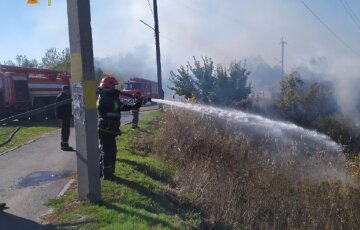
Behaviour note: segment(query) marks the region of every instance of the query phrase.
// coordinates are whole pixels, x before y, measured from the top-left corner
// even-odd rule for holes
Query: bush
[[[332,95],[330,86],[316,82],[311,84],[303,80],[297,72],[294,72],[283,78],[280,82],[280,94],[278,99],[276,105],[280,114],[299,125],[304,126],[311,127],[316,119],[327,116],[334,115],[339,109],[333,94]]]
[[[214,228],[225,225],[234,228],[267,229],[287,229],[291,228],[308,229],[326,228],[331,229],[357,229],[360,225],[359,214],[360,216],[360,194],[356,184],[345,170],[345,166],[339,162],[345,163],[343,158],[333,153],[329,153],[301,141],[295,141],[288,145],[284,145],[277,139],[264,134],[262,137],[245,134],[241,127],[210,117],[201,116],[181,110],[177,111],[170,110],[166,113],[156,136],[155,147],[159,155],[172,160],[178,164],[179,168],[176,179],[178,186],[192,201],[201,206],[207,211],[209,219]]]
[[[341,144],[352,159],[357,156],[356,155],[360,153],[360,131],[350,125],[353,123],[343,117],[335,118],[327,116],[328,117],[322,117],[317,119],[314,123],[314,127],[322,132],[327,134],[334,140]]]

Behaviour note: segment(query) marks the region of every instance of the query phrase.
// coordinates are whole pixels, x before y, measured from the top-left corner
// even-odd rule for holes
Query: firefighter
[[[118,83],[116,79],[112,76],[108,75],[104,75],[100,83],[97,93],[98,94],[97,107],[99,117],[98,124],[98,131],[100,142],[100,176],[105,180],[110,180],[114,178],[115,166],[117,150],[116,141],[116,136],[120,134],[120,128],[121,111],[129,111],[141,107],[141,102],[138,102],[134,105],[127,105],[122,103],[119,99],[119,93],[121,92],[114,88]]]
[[[73,148],[69,146],[68,141],[69,141],[70,131],[70,123],[72,115],[72,110],[71,103],[70,103],[63,105],[56,108],[55,113],[56,111],[56,118],[60,120],[61,122],[61,150],[66,151],[73,151]],[[70,87],[66,85],[62,87],[62,91],[57,97],[55,101],[55,103],[57,103],[65,100],[70,99],[71,94]]]
[[[133,116],[132,123],[132,129],[134,129],[138,128],[139,112],[139,108],[136,108],[131,111]],[[135,100],[139,103],[139,101],[142,105],[143,99],[143,98],[141,94],[141,92],[136,92],[134,95]]]

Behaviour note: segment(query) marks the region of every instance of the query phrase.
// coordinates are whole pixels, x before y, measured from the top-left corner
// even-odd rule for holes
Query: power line
[[[314,11],[302,0],[300,0],[301,2],[310,13],[326,28],[337,40],[350,50],[359,56],[360,56],[360,54],[354,49],[338,36],[337,33],[334,32],[320,17],[316,15]]]
[[[345,4],[346,4],[348,8],[352,13],[358,23],[360,23],[360,20],[356,13],[353,11],[351,7],[347,1],[348,0],[343,0]]]
[[[339,1],[348,14],[359,30],[360,30],[360,23],[357,17],[354,13],[351,8],[345,0],[339,0]]]
[[[147,0],[150,10],[153,16],[154,16],[154,12],[151,5],[150,0]]]

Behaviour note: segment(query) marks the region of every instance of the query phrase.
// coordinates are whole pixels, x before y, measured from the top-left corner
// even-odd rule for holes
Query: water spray
[[[296,154],[296,160],[303,162],[310,162],[310,165],[317,165],[316,167],[308,169],[309,180],[317,181],[320,180],[334,178],[342,181],[352,186],[357,187],[345,169],[346,165],[346,160],[341,147],[328,136],[315,131],[306,129],[288,122],[274,120],[262,116],[244,112],[239,110],[221,108],[212,106],[157,99],[151,99],[155,102],[200,113],[212,117],[221,119],[227,122],[232,123],[234,128],[238,126],[245,133],[249,135],[255,136],[256,139],[261,136],[268,135],[275,138],[275,140],[292,147],[294,143],[305,147],[305,149],[300,149]],[[322,155],[330,158],[332,163],[326,162],[318,162],[319,164],[315,163],[316,159],[310,158],[305,153],[310,150]],[[277,160],[286,159],[274,152],[273,158]]]
[[[280,121],[273,120],[262,116],[248,113],[238,110],[231,109],[227,109],[211,106],[198,104],[186,103],[175,101],[164,100],[158,99],[152,99],[153,102],[155,102],[185,109],[216,117],[223,119],[227,121],[234,122],[245,127],[253,127],[259,132],[263,131],[264,132],[269,133],[274,136],[278,136],[284,138],[291,138],[294,134],[302,138],[311,140],[315,142],[320,143],[325,145],[327,149],[337,152],[341,152],[342,148],[328,136],[315,131],[306,129],[291,123]]]

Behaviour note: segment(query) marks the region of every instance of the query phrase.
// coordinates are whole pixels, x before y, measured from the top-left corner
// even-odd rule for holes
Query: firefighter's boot
[[[66,151],[74,151],[74,149],[73,148],[69,146],[69,144],[65,142],[61,142],[61,150]]]

